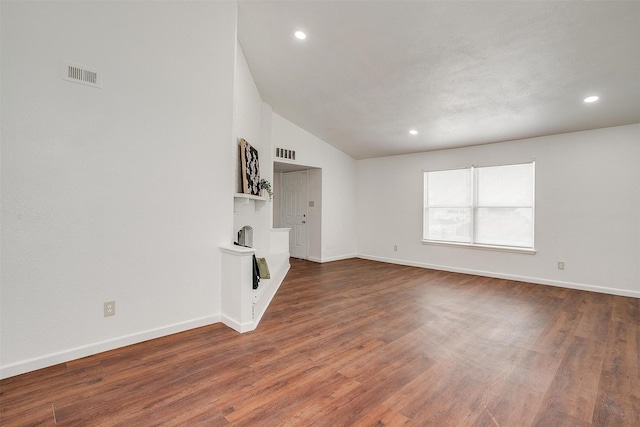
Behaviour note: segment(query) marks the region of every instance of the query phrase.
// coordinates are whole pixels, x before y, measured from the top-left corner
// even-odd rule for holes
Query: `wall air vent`
[[[276,159],[280,159],[295,160],[296,158],[296,154],[294,150],[285,149],[281,148],[276,148]]]
[[[63,79],[69,81],[94,87],[101,88],[102,84],[101,72],[79,65],[70,63],[63,63],[62,75]]]

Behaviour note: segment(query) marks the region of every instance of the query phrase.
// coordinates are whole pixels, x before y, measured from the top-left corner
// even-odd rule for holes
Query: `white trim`
[[[514,163],[498,164],[480,164],[482,165],[473,164],[469,166],[465,166],[452,168],[438,169],[422,169],[423,172],[432,172],[449,171],[466,169],[477,168],[484,168],[506,166],[511,166],[524,165],[528,164],[535,163],[536,159],[534,158],[529,161],[523,161]]]
[[[357,257],[359,258],[388,263],[402,265],[452,272],[517,281],[558,287],[588,291],[621,296],[640,298],[640,291],[636,291],[591,285],[540,278],[477,270],[468,269],[408,261],[374,256],[359,254]]]
[[[253,200],[262,201],[267,201],[267,197],[254,195],[253,194],[239,193],[234,193],[234,198],[241,199]]]
[[[307,260],[308,261],[319,263],[324,263],[337,261],[356,258],[360,257],[356,254],[351,254],[349,255],[343,255],[326,258],[309,257]]]
[[[223,314],[221,317],[221,322],[228,327],[236,331],[236,332],[243,333],[255,330],[255,324],[252,322],[240,323],[227,316]]]
[[[314,262],[324,263],[355,258],[359,257],[358,256],[357,254],[351,254],[347,255],[342,255],[331,257],[317,259],[317,258],[313,259]]]
[[[289,232],[291,228],[272,228],[271,231],[274,232],[281,232],[279,233],[285,232]]]
[[[502,246],[485,245],[479,244],[475,244],[460,242],[435,241],[433,240],[422,240],[422,244],[434,245],[451,246],[459,246],[467,248],[508,252],[527,254],[535,254],[538,252],[534,249]]]
[[[222,253],[238,256],[252,256],[257,251],[253,248],[245,247],[246,246],[232,245],[234,246],[228,245],[230,246],[220,246],[219,249]]]
[[[67,362],[92,355],[119,348],[193,329],[221,322],[221,315],[213,315],[141,332],[94,343],[50,354],[5,365],[0,367],[0,379],[7,378],[58,364]]]

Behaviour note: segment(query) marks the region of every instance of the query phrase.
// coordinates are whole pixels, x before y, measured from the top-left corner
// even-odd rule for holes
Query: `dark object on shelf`
[[[258,151],[245,140],[241,138],[240,143],[243,193],[260,196],[261,189],[259,184],[260,180],[259,166]]]

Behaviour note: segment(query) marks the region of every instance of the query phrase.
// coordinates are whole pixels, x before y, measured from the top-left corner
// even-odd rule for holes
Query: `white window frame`
[[[451,169],[439,170],[423,170],[423,219],[422,244],[464,247],[489,250],[532,254],[536,254],[535,243],[535,189],[536,175],[535,160],[529,162],[510,164],[487,166]],[[526,164],[531,164],[533,168],[533,198],[531,206],[499,206],[502,208],[531,208],[533,221],[531,233],[532,246],[528,247],[482,244],[473,241],[476,238],[477,214],[479,208],[496,207],[494,206],[482,206],[478,205],[478,190],[477,177],[478,169],[489,167],[494,167],[523,165]],[[432,208],[446,207],[445,206],[427,205],[427,185],[428,173],[460,170],[469,168],[470,172],[472,198],[470,206],[457,206],[451,208],[461,208],[470,209],[471,213],[470,234],[470,242],[460,242],[441,240],[426,239],[427,229],[427,209]]]

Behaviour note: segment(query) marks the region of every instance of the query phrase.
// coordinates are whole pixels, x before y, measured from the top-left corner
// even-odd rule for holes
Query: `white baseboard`
[[[236,321],[225,315],[221,315],[221,322],[228,327],[236,331],[236,332],[243,333],[251,331],[255,329],[255,324],[252,322],[244,323],[240,323]]]
[[[312,257],[308,257],[308,261],[310,261],[318,263],[323,263],[336,261],[350,259],[360,257],[356,254],[352,254],[348,255],[342,255],[331,257],[322,258]]]
[[[138,343],[184,331],[221,322],[220,314],[201,318],[162,327],[95,343],[66,350],[59,352],[6,365],[0,367],[0,379],[7,378],[58,364],[67,362],[92,355]]]
[[[388,263],[445,271],[488,277],[553,286],[609,294],[631,297],[640,298],[640,292],[623,289],[605,287],[569,282],[540,278],[508,274],[478,270],[466,269],[454,267],[429,264],[367,255],[360,254],[356,257],[360,258]]]

